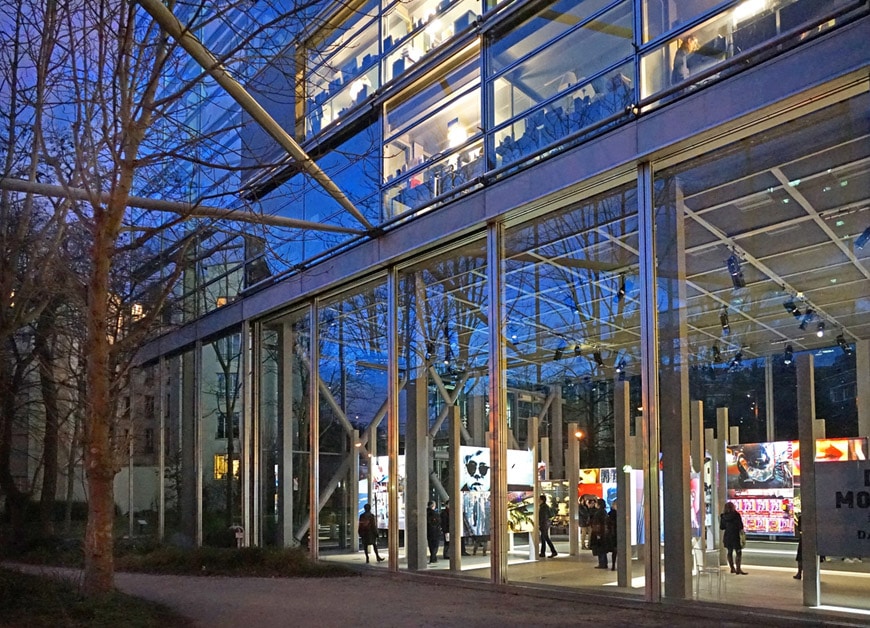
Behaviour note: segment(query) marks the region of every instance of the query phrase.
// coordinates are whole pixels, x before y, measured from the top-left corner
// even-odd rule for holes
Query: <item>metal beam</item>
[[[138,0],[138,2],[152,17],[222,88],[274,139],[295,159],[301,169],[314,179],[347,211],[368,230],[374,229],[370,223],[331,179],[304,151],[301,147],[247,91],[240,83],[230,76],[223,65],[189,30],[185,28],[168,8],[159,0]]]
[[[279,216],[270,216],[246,211],[204,206],[191,203],[148,198],[130,195],[127,202],[128,207],[132,207],[187,216],[225,219],[249,223],[281,227],[354,234],[365,234],[363,230]],[[35,182],[12,178],[0,178],[0,189],[60,198],[91,201],[96,196],[88,190]],[[95,200],[107,204],[110,194],[102,191]]]

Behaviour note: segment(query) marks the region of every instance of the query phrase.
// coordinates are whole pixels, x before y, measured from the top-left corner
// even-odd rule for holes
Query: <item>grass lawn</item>
[[[100,599],[90,599],[81,594],[78,585],[73,582],[27,574],[12,570],[0,568],[0,627],[6,628],[79,627],[172,628],[193,626],[192,622],[160,605],[116,592]]]

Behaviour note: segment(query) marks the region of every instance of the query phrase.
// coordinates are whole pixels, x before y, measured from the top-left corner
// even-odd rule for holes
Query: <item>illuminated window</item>
[[[227,418],[225,413],[219,412],[217,417],[218,421],[217,430],[215,438],[220,439],[227,438]],[[235,411],[232,415],[232,434],[234,438],[239,438],[239,429],[240,413]]]
[[[219,480],[225,478],[227,473],[228,459],[227,454],[214,454],[214,479]],[[240,477],[240,460],[237,458],[233,458],[233,477],[237,479]]]
[[[228,297],[224,296],[220,296],[216,297],[216,307],[220,308],[226,306],[228,302]]]

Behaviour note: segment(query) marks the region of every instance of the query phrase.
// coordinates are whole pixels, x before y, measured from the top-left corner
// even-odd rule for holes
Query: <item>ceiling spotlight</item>
[[[733,252],[727,261],[727,266],[732,282],[734,288],[742,288],[746,285],[743,273],[740,266],[740,260]]]
[[[432,355],[435,351],[435,343],[430,341],[426,343],[426,349],[425,360],[429,361],[432,357]]]
[[[861,235],[856,238],[855,242],[855,246],[861,250],[869,240],[870,242],[870,226],[868,226]]]
[[[731,361],[729,365],[729,369],[735,369],[741,365],[743,356],[741,351],[738,351],[734,356]]]
[[[799,308],[795,304],[793,299],[789,297],[789,300],[784,303],[783,306],[786,310],[796,318],[801,318],[802,314]]]
[[[846,356],[852,356],[852,349],[851,345],[847,343],[843,334],[842,333],[837,336],[836,340],[838,345]]]
[[[625,275],[621,273],[620,278],[620,284],[616,294],[617,302],[623,299],[626,293],[626,284]]]
[[[582,352],[580,344],[579,343],[575,345],[574,350],[574,357],[581,357]]]
[[[812,308],[808,308],[802,317],[799,327],[801,330],[805,330],[810,322],[812,322],[815,317],[815,313]]]
[[[824,336],[825,332],[825,323],[824,321],[820,321],[817,326],[816,336],[820,338]]]
[[[593,352],[593,358],[595,362],[599,367],[603,367],[604,365],[603,359],[600,351],[597,350]]]
[[[713,361],[715,363],[722,363],[722,358],[721,351],[718,345],[714,344],[711,349]]]
[[[625,369],[626,365],[626,361],[623,359],[621,360],[620,360],[616,363],[615,368],[616,373],[622,373]]]
[[[784,361],[783,359],[785,365],[791,365],[793,361],[793,349],[791,345],[787,345],[785,349],[784,356]]]
[[[553,359],[555,361],[560,360],[563,356],[564,352],[564,348],[562,347],[558,347],[555,351]]]
[[[730,325],[727,310],[724,306],[720,313],[720,322],[722,329],[723,335],[730,335]]]

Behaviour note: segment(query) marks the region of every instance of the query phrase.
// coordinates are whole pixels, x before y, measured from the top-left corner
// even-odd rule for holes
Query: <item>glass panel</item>
[[[553,101],[548,105],[537,109],[493,133],[495,147],[493,168],[519,161],[523,157],[551,145],[557,145],[561,139],[615,114],[624,113],[628,115],[627,108],[633,101],[634,94],[629,77],[633,75],[633,64],[629,63],[589,82],[573,87],[565,96]]]
[[[541,9],[539,4],[532,5],[521,17],[524,21],[513,27],[508,31],[498,34],[492,43],[490,53],[491,71],[495,73],[511,65],[521,58],[558,37],[586,20],[591,16],[610,4],[612,0],[561,0],[550,4]],[[614,26],[611,22],[614,12],[610,16],[597,19],[587,24],[585,28],[594,28],[603,32],[612,31]],[[625,8],[616,13],[631,11],[631,2],[623,2]],[[623,36],[631,43],[631,26],[629,21],[629,32]],[[576,55],[564,55],[578,58]],[[527,14],[534,10],[532,16]]]
[[[170,541],[174,540],[192,546],[196,541],[196,463],[195,458],[194,409],[193,404],[197,396],[193,388],[193,352],[186,353],[167,359],[165,378],[166,386],[165,447],[165,474],[164,479],[165,501],[165,538]]]
[[[731,56],[757,48],[781,34],[847,7],[863,4],[852,1],[824,2],[804,0],[778,2],[748,0],[687,31],[644,54],[641,60],[641,96],[645,98],[670,86],[691,80],[693,76],[710,69]],[[804,40],[835,25],[835,20],[830,20],[813,29],[798,34],[793,43]],[[719,78],[719,74],[700,79],[701,84]]]
[[[660,172],[656,181],[656,218],[659,282],[659,316],[665,535],[680,519],[668,510],[691,496],[668,494],[668,475],[701,474],[695,459],[690,469],[673,463],[680,440],[669,450],[668,426],[696,420],[687,415],[690,404],[702,403],[703,428],[716,429],[717,444],[707,449],[711,462],[705,535],[697,513],[690,540],[696,549],[720,548],[720,514],[727,500],[736,504],[749,540],[742,550],[728,535],[724,544],[731,547],[733,567],[771,579],[765,593],[766,608],[798,608],[802,602],[801,588],[792,586],[795,562],[794,511],[801,509],[801,475],[815,472],[817,480],[827,464],[841,464],[866,454],[866,441],[818,441],[816,466],[800,463],[797,449],[799,402],[801,380],[795,366],[802,354],[813,354],[815,387],[815,417],[825,419],[826,436],[854,439],[861,434],[855,398],[858,382],[854,342],[867,338],[870,327],[870,211],[867,207],[870,153],[867,93],[846,102],[821,110]],[[822,603],[868,609],[867,596],[857,592],[864,586],[850,571],[867,572],[867,567],[851,561],[831,560],[821,564]],[[694,594],[736,604],[747,603],[740,587],[705,587],[696,575]],[[818,522],[825,521],[825,539],[834,538],[835,509],[819,500]],[[670,565],[666,586],[679,565]],[[665,551],[665,569],[674,553]]]
[[[405,468],[404,520],[400,519],[405,541],[402,553],[402,566],[411,570],[430,569],[449,569],[480,578],[489,578],[489,538],[492,530],[490,494],[489,451],[487,444],[488,416],[488,346],[486,274],[486,248],[483,240],[479,240],[446,252],[402,271],[399,278],[399,350],[401,371],[400,410],[400,466]],[[456,560],[443,560],[443,524],[449,527]],[[427,502],[434,501],[439,525],[428,527],[424,513]],[[442,517],[448,497],[456,507]],[[434,555],[439,562],[429,562]]]
[[[235,546],[235,537],[230,527],[241,525],[241,493],[240,444],[242,412],[242,395],[240,334],[233,334],[202,346],[202,391],[201,400],[202,422],[201,426],[203,485],[203,544],[207,546]]]
[[[406,71],[430,52],[470,26],[481,12],[479,0],[461,0],[452,2],[448,0],[416,0],[412,2],[398,2],[385,16],[385,37],[384,44],[385,66],[385,80],[392,80]]]
[[[307,68],[315,68],[334,54],[338,54],[346,48],[359,48],[353,45],[354,39],[359,32],[372,26],[368,23],[377,16],[379,9],[379,4],[378,0],[373,0],[352,11],[348,18],[346,13],[340,13],[334,20],[340,21],[343,14],[347,19],[337,26],[329,25],[324,27],[319,40],[315,37],[312,42],[312,46],[307,52]],[[341,67],[340,63],[335,67]]]
[[[642,8],[643,22],[643,42],[647,42],[702,15],[717,6],[725,3],[720,0],[683,0],[679,1],[643,0]]]
[[[508,479],[511,501],[508,524],[511,538],[508,573],[510,581],[541,583],[537,561],[554,551],[565,558],[557,572],[548,572],[547,585],[577,587],[614,585],[618,574],[609,569],[617,554],[615,524],[629,531],[630,546],[618,548],[630,557],[627,580],[642,577],[644,569],[638,544],[643,542],[643,530],[636,526],[643,514],[643,476],[638,472],[616,473],[616,422],[640,405],[640,342],[638,234],[636,184],[628,185],[505,231],[505,329],[509,412],[510,448],[532,453],[521,481]],[[539,506],[542,495],[552,511],[549,534],[554,546],[540,546]],[[618,417],[614,394],[617,385],[629,388],[631,402]],[[625,491],[630,508],[620,516],[613,507],[618,491]],[[641,447],[629,433],[623,446],[640,456]],[[630,455],[626,462],[637,469],[644,467]],[[593,565],[606,565],[608,570],[594,571]],[[607,503],[604,509],[596,510],[599,499]]]
[[[633,52],[632,43],[633,14],[631,4],[625,3],[581,27],[564,38],[511,68],[494,81],[494,123],[499,124],[560,93],[584,84],[583,96],[588,96],[592,102],[609,92],[608,87],[602,78],[590,81],[586,77],[591,77],[631,56]],[[561,105],[570,110],[570,98]]]
[[[377,502],[374,491],[375,477],[372,468],[378,457],[386,452],[387,372],[386,283],[378,281],[323,302],[318,312],[318,334],[320,346],[319,386],[320,430],[320,484],[319,543],[322,556],[331,553],[355,554],[355,562],[369,561],[369,544],[361,545],[356,524],[367,502],[382,524],[386,519],[386,493],[382,493],[383,502]],[[380,526],[370,539],[376,547],[386,542],[386,525]],[[373,560],[380,555],[376,548]],[[365,558],[359,551],[365,549]]]
[[[359,35],[339,49],[337,53],[324,63],[311,70],[308,75],[307,88],[306,137],[311,137],[343,115],[350,109],[364,101],[380,86],[379,74],[377,62],[378,55],[377,44],[377,22],[372,22]]]
[[[484,173],[483,146],[482,140],[451,153],[446,157],[408,176],[386,189],[384,197],[385,209],[385,218],[391,218],[407,211],[428,205],[433,199],[471,182]],[[470,186],[463,191],[474,189],[480,186]]]

